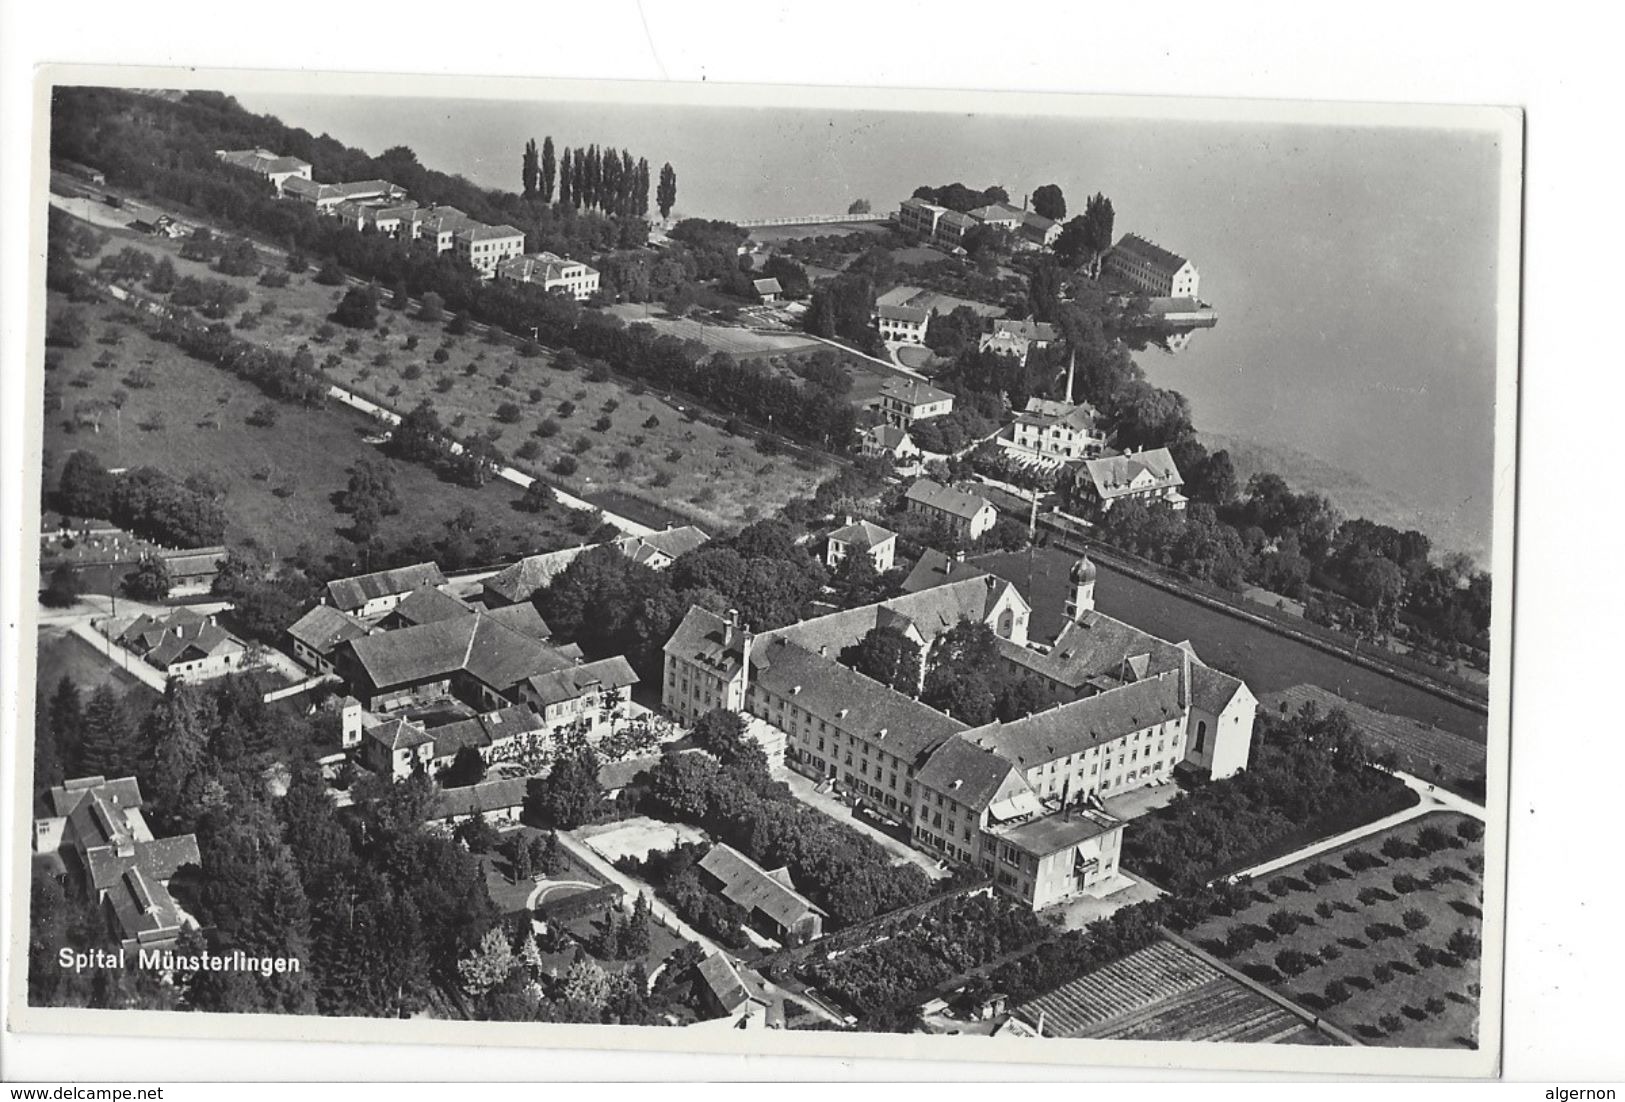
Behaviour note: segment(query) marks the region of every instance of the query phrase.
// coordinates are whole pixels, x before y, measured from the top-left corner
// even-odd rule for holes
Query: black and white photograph
[[[25,496],[21,695],[14,782],[28,827],[17,858],[9,1023],[20,1030],[269,1038],[311,1035],[301,1019],[364,1040],[839,1055],[876,1042],[921,1058],[1487,1076],[1501,1051],[1523,119],[1515,109],[579,81],[491,81],[311,73],[59,68],[40,76]]]

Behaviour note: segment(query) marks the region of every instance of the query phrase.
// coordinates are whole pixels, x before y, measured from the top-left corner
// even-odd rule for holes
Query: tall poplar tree
[[[543,202],[552,203],[554,194],[557,166],[553,140],[549,134],[545,139],[541,150],[540,169],[540,186]]]
[[[640,158],[636,167],[636,178],[633,190],[631,213],[641,218],[646,218],[649,210],[649,198],[650,170],[646,158]]]
[[[677,180],[675,171],[669,162],[664,164],[661,170],[657,192],[657,203],[663,220],[669,218],[670,213],[675,205],[677,194]]]
[[[569,147],[565,147],[560,163],[559,186],[559,201],[562,206],[572,204],[574,192],[573,183],[573,165],[572,152]]]
[[[523,194],[526,199],[534,198],[536,194],[539,175],[539,155],[535,141],[533,137],[526,142],[522,163],[522,174]]]

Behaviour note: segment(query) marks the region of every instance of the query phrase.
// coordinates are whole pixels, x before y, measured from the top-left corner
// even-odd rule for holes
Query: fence
[[[887,212],[875,213],[871,212],[866,214],[834,214],[739,220],[734,223],[742,228],[778,226],[820,225],[826,224],[886,222],[893,216]]]

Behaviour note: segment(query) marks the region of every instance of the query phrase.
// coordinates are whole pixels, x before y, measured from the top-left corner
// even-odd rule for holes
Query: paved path
[[[785,782],[798,800],[814,808],[834,820],[874,840],[895,857],[894,864],[912,863],[933,880],[945,880],[951,874],[934,859],[854,815],[851,808],[833,795],[817,792],[814,782],[797,772],[781,765],[773,768],[773,779]]]
[[[656,897],[651,886],[616,869],[584,841],[569,832],[558,831],[561,845],[596,874],[619,886],[630,900],[641,893],[649,898],[652,913],[663,923],[683,937],[699,944],[709,955],[723,951],[714,941],[700,933],[681,919]]]
[[[162,695],[167,689],[167,676],[97,630],[88,618],[72,623],[68,630],[83,639],[108,658],[109,663],[119,667]]]
[[[645,536],[654,533],[656,529],[613,513],[553,486],[554,495],[561,504],[572,509],[599,513],[605,521],[628,535]],[[335,384],[330,386],[330,396],[349,406],[390,425],[396,425],[401,421],[400,415]],[[536,480],[531,476],[513,468],[504,466],[497,469],[498,477],[522,488],[527,488]],[[461,445],[453,442],[452,451],[461,451]]]
[[[1227,879],[1232,881],[1243,877],[1256,878],[1349,844],[1436,811],[1452,811],[1485,821],[1485,809],[1449,791],[1406,773],[1396,771],[1395,775],[1419,795],[1418,803],[1408,808],[1346,832],[1314,842],[1293,852],[1230,875]]]

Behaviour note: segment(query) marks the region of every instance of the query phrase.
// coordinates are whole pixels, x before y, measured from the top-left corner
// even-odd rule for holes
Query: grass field
[[[36,693],[44,697],[53,692],[62,677],[69,677],[86,695],[105,684],[123,693],[133,692],[148,699],[156,699],[156,694],[140,680],[109,661],[105,655],[80,636],[57,630],[41,630],[38,634],[37,651]]]
[[[725,352],[740,359],[780,355],[788,353],[812,351],[824,346],[797,332],[768,333],[746,328],[716,324],[703,324],[691,319],[674,319],[665,315],[660,307],[643,304],[626,304],[606,308],[606,312],[617,315],[629,324],[646,323],[662,334],[669,334],[685,340],[699,340],[712,352]]]
[[[1370,1044],[1421,1047],[1470,1047],[1475,1044],[1478,1001],[1479,960],[1446,952],[1447,944],[1458,930],[1478,936],[1482,920],[1482,845],[1456,833],[1467,818],[1453,813],[1435,813],[1290,867],[1254,883],[1251,902],[1231,916],[1216,915],[1186,934],[1191,941]],[[1432,826],[1454,845],[1426,853],[1416,842]],[[1370,868],[1349,863],[1355,850],[1371,858]]]
[[[1323,712],[1339,707],[1346,711],[1362,732],[1368,744],[1377,751],[1391,751],[1397,757],[1399,768],[1427,780],[1473,777],[1486,769],[1486,749],[1484,745],[1408,718],[1390,715],[1344,699],[1324,689],[1311,685],[1298,685],[1260,698],[1260,707],[1277,713],[1284,705],[1287,712],[1296,712],[1304,703],[1313,703]]]
[[[423,322],[414,313],[380,309],[379,328],[363,332],[336,326],[328,341],[315,339],[345,289],[317,284],[309,273],[294,276],[287,288],[264,288],[251,279],[235,280],[252,296],[236,315],[258,317],[253,328],[234,330],[243,338],[291,353],[306,344],[332,380],[403,412],[427,398],[454,433],[465,437],[495,429],[498,447],[520,468],[539,473],[570,454],[577,470],[561,478],[571,490],[587,494],[609,486],[661,506],[717,532],[774,512],[789,499],[810,494],[825,473],[823,464],[759,455],[715,426],[688,420],[675,407],[650,393],[637,395],[621,380],[592,381],[557,369],[550,354],[526,359],[511,344],[495,344],[476,334],[448,335],[443,322]],[[107,254],[127,246],[172,259],[178,275],[223,279],[205,264],[180,258],[180,244],[114,230]],[[742,355],[773,354],[818,346],[797,335],[765,335],[706,326],[707,341],[746,341],[751,350],[728,349]],[[497,409],[509,401],[521,409],[518,423],[498,421]],[[555,436],[539,436],[540,423],[550,418],[560,425]],[[515,455],[532,438],[540,452],[531,459]],[[601,415],[611,418],[611,427],[601,431],[592,427]],[[576,407],[567,417],[559,409],[565,401]]]
[[[217,368],[179,354],[173,347],[151,339],[133,325],[117,323],[121,309],[105,303],[82,305],[93,337],[78,348],[53,349],[62,361],[50,374],[62,383],[63,410],[45,419],[46,481],[52,485],[67,454],[83,448],[112,468],[151,464],[178,478],[204,472],[226,485],[227,541],[253,540],[280,553],[306,542],[316,549],[346,551],[351,545],[340,534],[351,522],[334,504],[335,495],[346,486],[348,468],[361,458],[384,459],[375,443],[376,422],[336,404],[310,410],[273,402],[251,385]],[[572,542],[563,508],[539,516],[514,509],[522,493],[510,484],[495,481],[477,491],[445,482],[419,464],[391,463],[403,510],[383,521],[379,533],[388,542],[420,533],[435,535],[466,506],[473,506],[487,520],[516,535],[519,546],[540,551]],[[72,426],[75,405],[110,401],[117,392],[128,396],[118,416],[104,415],[99,431]],[[150,366],[155,383],[149,388],[130,387],[124,380],[141,365]],[[275,425],[260,428],[246,423],[253,411],[268,404],[276,413]],[[113,325],[122,333],[118,345],[102,345],[98,339]],[[116,363],[105,368],[93,365],[106,352]]]

